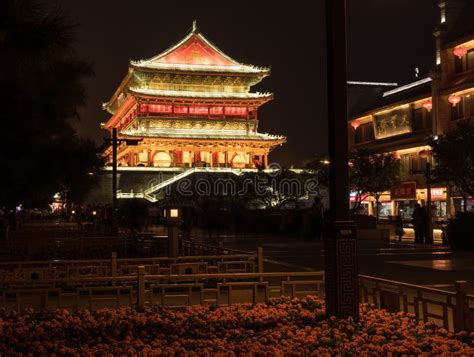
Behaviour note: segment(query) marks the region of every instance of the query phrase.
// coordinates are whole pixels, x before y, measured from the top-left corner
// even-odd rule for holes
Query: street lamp
[[[166,225],[168,226],[168,257],[177,257],[179,254],[179,226],[183,223],[182,219],[182,215],[181,208],[175,207],[165,207],[164,212]]]
[[[349,203],[348,149],[346,50],[346,0],[326,0],[327,64],[328,110],[329,172],[330,205],[331,219],[331,229],[325,240],[325,260],[326,314],[340,318],[358,318],[359,314],[357,248],[356,225],[350,220]]]

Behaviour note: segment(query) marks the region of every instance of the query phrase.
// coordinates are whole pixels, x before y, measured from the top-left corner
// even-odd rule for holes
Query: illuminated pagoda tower
[[[118,165],[124,167],[180,168],[184,171],[188,168],[196,167],[241,169],[246,168],[267,167],[269,151],[286,141],[286,137],[258,133],[258,108],[273,98],[271,93],[252,93],[249,89],[271,73],[269,69],[239,63],[222,52],[199,32],[194,21],[192,31],[176,45],[150,59],[130,62],[128,73],[110,100],[102,106],[113,115],[102,127],[108,130],[117,129],[119,139],[142,139],[137,146],[120,145],[118,149]],[[109,165],[112,161],[111,146],[105,152]]]

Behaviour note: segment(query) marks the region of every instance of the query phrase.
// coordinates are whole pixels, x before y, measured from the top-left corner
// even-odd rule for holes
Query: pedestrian
[[[398,241],[401,243],[402,242],[402,238],[404,234],[403,221],[401,215],[397,215],[395,219],[395,232],[398,237]]]
[[[422,243],[423,238],[422,221],[423,211],[421,205],[417,203],[413,212],[412,217],[412,222],[414,230],[415,237],[414,238],[415,243]]]
[[[311,216],[312,236],[314,237],[318,240],[322,240],[323,236],[324,209],[320,198],[319,197],[315,197],[311,209]]]
[[[428,231],[428,226],[429,228],[428,221],[428,208],[425,206],[421,206],[421,211],[420,228],[421,232],[420,243],[424,244],[427,243]]]

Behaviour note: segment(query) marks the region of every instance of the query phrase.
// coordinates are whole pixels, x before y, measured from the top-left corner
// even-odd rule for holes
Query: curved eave
[[[275,143],[275,145],[280,144],[286,142],[286,136],[281,136],[265,134],[260,133],[256,135],[248,136],[230,136],[218,136],[214,135],[210,136],[200,135],[171,135],[151,136],[136,134],[127,133],[123,131],[119,134],[125,138],[141,138],[147,141],[173,140],[176,141],[185,140],[208,141],[231,141],[250,142],[248,141]]]
[[[249,66],[245,67],[238,67],[202,66],[197,65],[193,66],[160,64],[161,65],[144,65],[134,61],[130,61],[130,67],[136,70],[146,72],[153,72],[168,73],[188,75],[199,75],[206,76],[219,75],[240,76],[264,78],[270,75],[271,69],[266,67],[262,68]],[[243,69],[248,67],[250,69]]]
[[[245,104],[256,104],[261,105],[273,99],[273,93],[223,93],[201,92],[171,91],[153,90],[147,89],[129,88],[128,91],[132,94],[142,99],[148,100],[152,99],[153,100],[161,99],[170,102],[193,102],[198,101],[204,103],[229,102],[239,102]]]
[[[125,100],[125,101],[123,105],[114,113],[111,113],[114,115],[103,125],[103,129],[109,129],[115,127],[120,121],[123,115],[124,115],[137,103],[135,98],[134,97],[130,97]]]
[[[113,105],[116,101],[120,93],[123,92],[126,87],[132,79],[133,77],[133,69],[129,67],[127,74],[123,79],[109,101],[102,104],[102,109],[105,110],[111,114],[114,114],[115,112],[112,108]]]
[[[210,74],[215,73],[231,73],[249,75],[269,74],[271,68],[260,67],[256,67],[248,65],[225,66],[209,65],[197,65],[175,64],[158,64],[144,63],[137,61],[130,61],[130,66],[134,68],[153,70],[173,71],[177,72],[198,73]]]

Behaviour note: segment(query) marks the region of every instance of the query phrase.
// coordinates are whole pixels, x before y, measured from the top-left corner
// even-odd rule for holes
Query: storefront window
[[[387,217],[392,215],[392,203],[390,202],[380,202],[379,205],[379,217]]]
[[[415,206],[417,202],[416,200],[411,200],[413,201],[399,201],[398,204],[398,211],[404,221],[410,221],[412,220],[412,216]]]
[[[431,213],[434,219],[442,219],[446,217],[447,215],[447,205],[446,201],[434,201],[433,203],[432,201],[432,206],[436,208],[431,211]]]
[[[474,199],[471,198],[467,200],[467,211],[472,212],[474,212]],[[461,200],[460,204],[461,206],[461,210],[464,211],[464,200]]]

